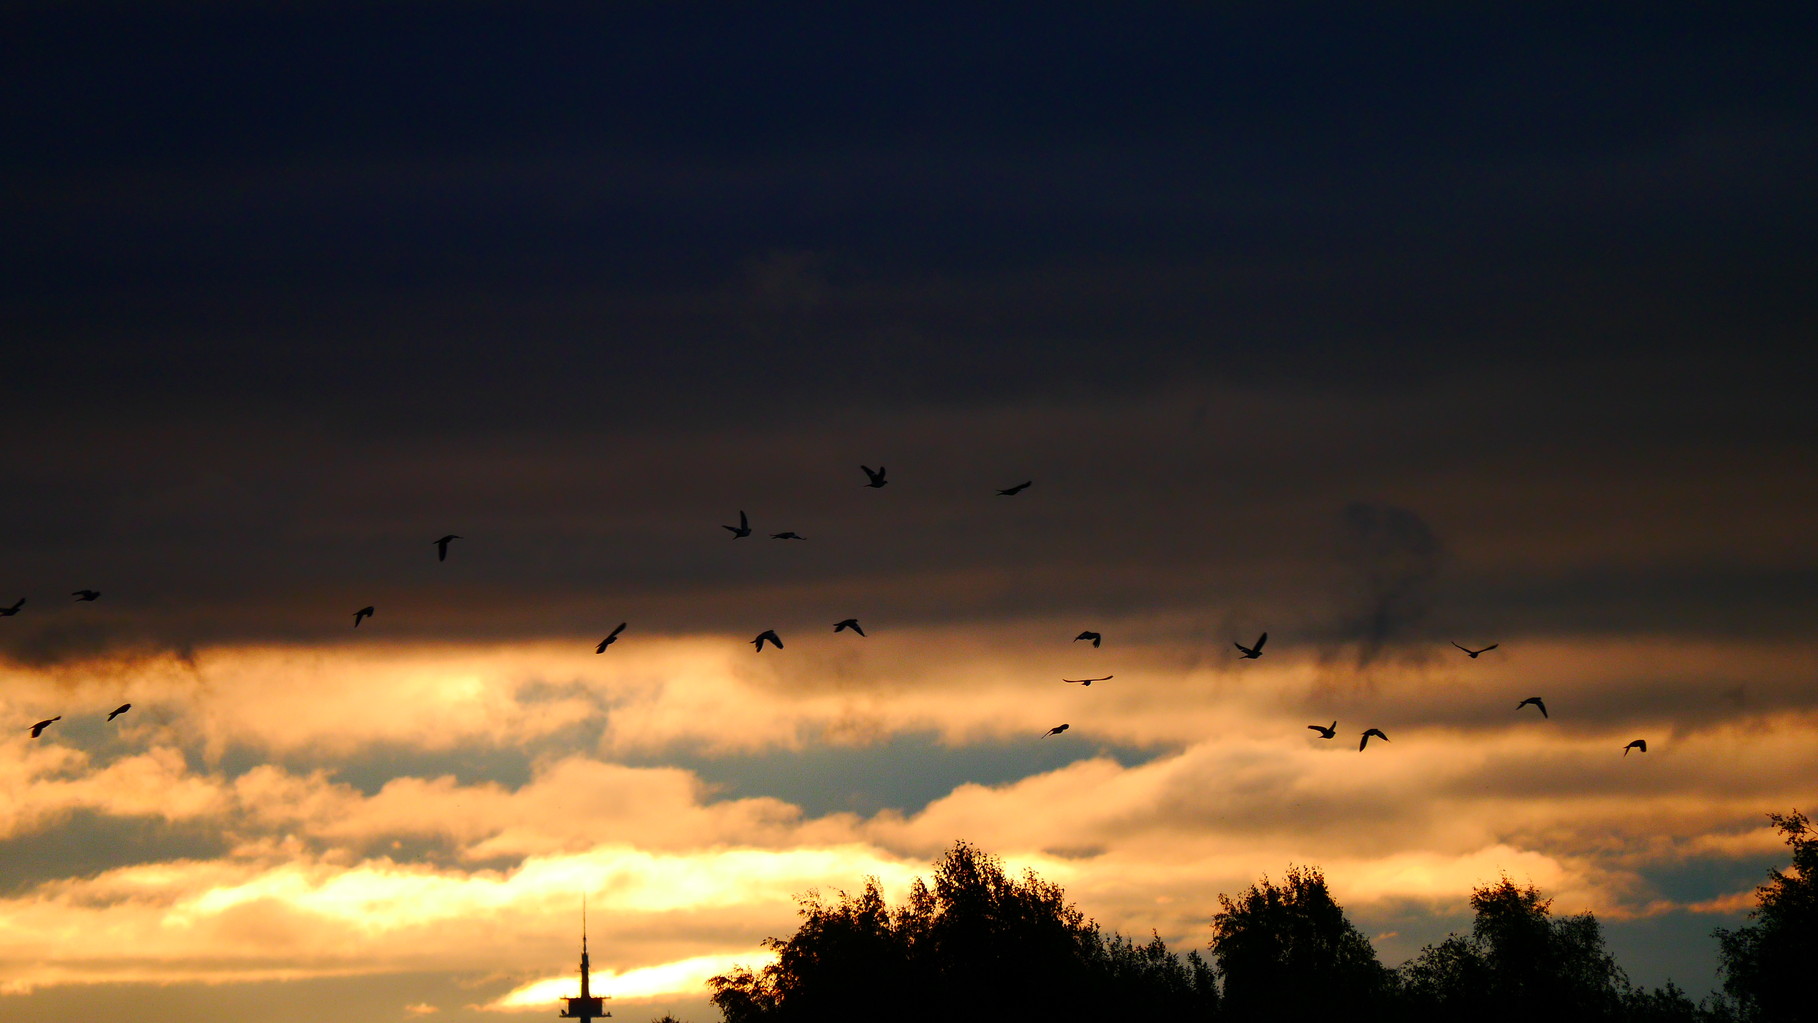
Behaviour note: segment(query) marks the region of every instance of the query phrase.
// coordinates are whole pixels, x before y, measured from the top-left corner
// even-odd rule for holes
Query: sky
[[[1710,9],[1462,11],[1430,5],[941,6],[406,3],[12,3],[0,21],[1,607],[0,756],[0,1017],[28,1023],[127,1012],[144,1021],[545,1019],[572,993],[584,897],[595,981],[619,1019],[717,1019],[703,982],[794,931],[798,897],[881,884],[894,900],[958,839],[1056,882],[1101,926],[1203,951],[1219,895],[1312,864],[1391,967],[1469,924],[1469,892],[1506,875],[1598,920],[1632,981],[1715,987],[1715,927],[1737,927],[1783,849],[1765,814],[1812,808],[1818,768],[1818,496],[1809,362],[1818,275],[1818,96],[1810,16]]]

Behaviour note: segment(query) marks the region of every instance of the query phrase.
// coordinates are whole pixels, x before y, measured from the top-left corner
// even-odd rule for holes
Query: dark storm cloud
[[[398,433],[517,422],[637,422],[799,415],[849,397],[920,403],[1139,388],[1159,377],[1394,380],[1465,360],[1491,367],[1598,346],[1630,353],[1695,350],[1717,330],[1802,337],[1812,208],[1803,177],[1817,147],[1789,33],[1710,16],[1525,18],[1032,10],[876,12],[442,7],[111,8],[104,22],[57,7],[17,15],[19,101],[3,115],[15,146],[0,164],[12,201],[3,295],[25,345],[9,362],[25,402],[58,426],[87,417],[194,415],[212,423],[256,409]],[[778,261],[806,255],[813,269],[780,283]]]
[[[21,498],[0,520],[0,543],[22,613],[0,621],[0,648],[34,662],[228,639],[346,639],[355,607],[378,606],[372,634],[394,639],[588,634],[631,619],[633,633],[816,628],[853,614],[892,623],[994,621],[1062,613],[1130,619],[1142,630],[1272,630],[1277,641],[1359,645],[1370,656],[1399,640],[1490,642],[1517,632],[1660,630],[1771,635],[1795,628],[1811,602],[1811,541],[1801,523],[1812,485],[1784,472],[1802,442],[1796,432],[1765,444],[1746,429],[1756,401],[1748,394],[1703,393],[1696,425],[1669,404],[1607,401],[1604,387],[1526,374],[1454,389],[1278,391],[1184,386],[1116,400],[1031,402],[1014,406],[911,410],[844,405],[809,421],[763,420],[742,431],[540,430],[423,439],[369,438],[329,426],[311,436],[252,417],[228,432],[155,425],[122,438],[106,460],[89,457],[93,432],[0,453]],[[747,510],[758,535],[735,541],[719,527]],[[871,491],[858,465],[888,464],[892,485]],[[449,531],[465,536],[440,563],[431,540]],[[93,606],[64,596],[81,584],[105,591]],[[996,489],[1033,477],[1036,486],[1012,499]],[[806,543],[765,539],[780,529],[803,533]],[[91,510],[66,522],[55,513],[65,504]]]
[[[583,632],[648,609],[668,628],[745,628],[746,607],[787,605],[806,618],[888,587],[903,618],[1130,610],[1218,592],[1218,626],[1264,619],[1327,638],[1387,642],[1434,600],[1439,621],[1488,630],[1557,601],[1621,622],[1631,603],[1581,599],[1603,579],[1624,590],[1635,561],[1556,548],[1513,575],[1475,571],[1468,555],[1567,519],[1555,496],[1582,488],[1571,526],[1643,513],[1582,461],[1592,451],[1655,485],[1657,530],[1740,529],[1741,508],[1797,504],[1768,485],[1773,458],[1735,458],[1767,436],[1795,452],[1815,433],[1794,373],[1773,372],[1774,342],[1810,336],[1812,103],[1790,33],[1714,15],[1599,16],[993,11],[882,13],[405,4],[235,9],[206,4],[152,9],[42,6],[13,15],[18,95],[0,128],[30,142],[0,155],[9,218],[0,291],[15,338],[1,383],[15,428],[1,454],[0,548],[38,626],[10,619],[0,641],[38,662],[133,645],[137,637],[45,624],[47,596],[95,584],[168,643],[325,635],[370,603],[393,634]],[[1460,554],[1457,579],[1398,582],[1377,570],[1365,618],[1317,574],[1333,515],[1359,498],[1429,516]],[[1809,600],[1806,550],[1795,543],[1773,569],[1750,557],[1672,558],[1688,602],[1706,579],[1794,598],[1724,604],[1729,621]],[[738,509],[815,539],[790,552],[711,546]],[[882,460],[894,484],[868,505],[838,475]],[[424,544],[447,531],[478,535],[437,566]],[[1013,511],[971,499],[1034,475]],[[1555,524],[1555,544],[1591,534]]]
[[[1350,628],[1356,641],[1356,667],[1365,668],[1378,659],[1389,645],[1412,635],[1430,611],[1435,597],[1431,586],[1445,564],[1445,549],[1436,534],[1420,516],[1405,508],[1352,501],[1343,508],[1340,557],[1353,573],[1363,602]]]

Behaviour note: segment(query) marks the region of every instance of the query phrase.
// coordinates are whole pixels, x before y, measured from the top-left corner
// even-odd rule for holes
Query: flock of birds
[[[1250,647],[1234,641],[1241,659],[1259,659],[1269,635],[1264,631]],[[1358,750],[1362,752],[1372,737],[1386,742],[1390,741],[1387,735],[1378,728],[1372,727],[1362,731]],[[1336,738],[1338,721],[1334,720],[1330,725],[1308,724],[1307,728],[1318,733],[1321,739]],[[1516,711],[1531,704],[1538,709],[1544,718],[1550,717],[1541,696],[1530,696],[1516,704]],[[1453,641],[1452,645],[1463,651],[1473,660],[1500,645],[1494,643],[1474,651]],[[1102,634],[1092,631],[1082,631],[1074,641],[1090,641],[1095,648],[1101,646]],[[1622,749],[1625,757],[1631,749],[1643,753],[1647,752],[1646,740],[1634,739]],[[1086,686],[1098,681],[1105,681],[1115,676],[1109,675],[1091,679],[1063,679],[1064,682]],[[1060,734],[1068,729],[1069,725],[1064,723],[1047,731],[1043,737]]]
[[[1252,659],[1260,657],[1263,645],[1267,638],[1267,633],[1263,633],[1252,647],[1235,644],[1241,652],[1241,657]],[[1545,718],[1550,718],[1543,698],[1539,696],[1530,696],[1518,702],[1516,710],[1533,704]],[[1388,742],[1388,736],[1379,729],[1372,727],[1361,733],[1359,752],[1363,751],[1372,737]],[[1336,735],[1337,720],[1328,725],[1308,724],[1308,729],[1318,732],[1323,739],[1333,739]],[[1480,655],[1498,647],[1496,643],[1474,650],[1452,641],[1452,645],[1465,653],[1472,659],[1477,659]],[[1647,753],[1647,741],[1637,738],[1622,748],[1624,757],[1632,750]]]
[[[30,737],[36,739],[52,724],[63,719],[61,714],[38,721],[31,725],[29,731]],[[96,601],[101,595],[99,591],[88,589],[81,589],[71,593],[77,603]],[[9,617],[19,614],[26,598],[22,597],[9,607],[0,607],[0,617]],[[133,705],[129,702],[120,705],[108,714],[106,720],[110,722],[131,709]]]
[[[1264,631],[1250,646],[1233,641],[1241,659],[1260,659],[1269,634]],[[749,640],[760,654],[767,643],[779,650],[784,649],[784,642],[774,629],[767,629]],[[735,539],[749,538],[753,531],[747,513],[740,509],[738,526],[722,525]],[[887,485],[886,468],[881,466],[876,469],[860,465],[868,480],[863,486],[876,489]],[[437,561],[447,561],[450,543],[464,538],[457,534],[447,534],[431,542],[437,548]],[[617,641],[629,623],[621,622],[597,644],[596,653],[602,654]],[[856,618],[849,617],[833,624],[834,633],[850,630],[862,638],[866,634]],[[1361,753],[1373,737],[1388,743],[1389,737],[1378,728],[1372,727],[1362,731],[1358,748]],[[1330,725],[1309,724],[1305,726],[1327,741],[1336,737],[1338,721],[1334,720]],[[1532,696],[1519,701],[1515,710],[1532,705],[1546,718],[1551,718],[1541,696]],[[1085,629],[1075,637],[1074,642],[1087,641],[1096,649],[1102,645],[1102,633]],[[1452,641],[1452,645],[1473,659],[1498,648],[1498,642],[1475,650]],[[63,718],[59,715],[33,723],[30,728],[31,738],[38,738],[48,727]],[[998,496],[1013,497],[1030,487],[1033,480],[1026,481],[995,491]],[[353,626],[357,628],[375,613],[375,606],[368,605],[353,612]],[[79,602],[93,602],[101,596],[99,590],[81,589],[70,594]],[[1110,674],[1099,677],[1061,680],[1066,683],[1087,686],[1115,678]],[[1622,748],[1624,757],[1631,751],[1647,753],[1647,741],[1637,738]],[[26,599],[22,597],[9,607],[0,607],[0,618],[18,614]],[[807,540],[803,536],[791,530],[768,534],[776,540]],[[124,703],[108,714],[107,722],[131,710],[132,703]],[[1065,733],[1071,725],[1062,723],[1047,730],[1041,738]]]

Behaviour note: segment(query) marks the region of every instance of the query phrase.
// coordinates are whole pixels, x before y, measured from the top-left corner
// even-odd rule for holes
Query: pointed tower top
[[[590,988],[590,967],[587,947],[586,896],[583,892],[582,914],[583,918],[582,947],[580,962],[580,996],[562,999],[567,1005],[558,1015],[562,1018],[578,1019],[587,1023],[595,1019],[610,1018],[611,1014],[603,1008],[604,997],[592,995]]]

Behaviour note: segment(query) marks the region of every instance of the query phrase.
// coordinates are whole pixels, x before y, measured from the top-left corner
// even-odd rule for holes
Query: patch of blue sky
[[[711,754],[673,750],[645,759],[633,757],[623,761],[636,766],[677,766],[693,771],[722,799],[773,797],[798,806],[810,817],[846,811],[868,816],[888,809],[910,815],[968,783],[995,787],[1050,772],[1083,759],[1106,756],[1128,769],[1165,755],[1165,751],[1082,742],[1072,733],[1003,743],[944,744],[933,731],[899,734],[873,745],[809,744],[805,749],[744,754]]]

